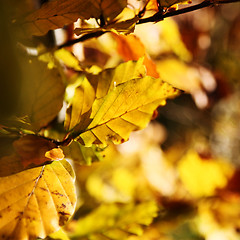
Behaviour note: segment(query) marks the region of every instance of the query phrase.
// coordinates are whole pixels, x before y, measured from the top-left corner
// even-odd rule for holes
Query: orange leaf
[[[147,75],[157,78],[159,78],[159,74],[157,71],[155,63],[153,62],[147,54],[145,48],[143,44],[137,36],[133,35],[126,35],[128,36],[123,35],[119,35],[113,34],[114,37],[117,43],[117,48],[118,52],[122,57],[125,61],[133,60],[137,60],[141,57],[144,57],[144,62],[143,62],[145,66],[147,71]]]
[[[49,151],[57,147],[57,145],[49,140],[43,138],[38,136],[32,135],[27,135],[13,142],[13,145],[17,154],[21,159],[21,161],[24,167],[26,167],[30,165],[40,165],[44,163],[45,162],[53,160],[58,160],[63,158],[63,154],[59,148],[59,150]]]
[[[45,153],[45,157],[46,157],[52,160],[61,160],[65,157],[64,156],[63,152],[61,148],[54,148],[50,150]]]

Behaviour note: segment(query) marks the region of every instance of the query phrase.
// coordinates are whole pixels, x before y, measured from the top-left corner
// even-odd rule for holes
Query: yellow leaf
[[[155,79],[151,77],[147,76],[146,77],[137,79],[132,79],[127,82],[118,85],[104,97],[94,101],[90,117],[92,121],[84,132],[79,136],[85,145],[89,146],[93,143],[102,143],[104,146],[110,140],[117,144],[128,140],[129,136],[132,131],[138,130],[146,127],[151,118],[154,111],[159,105],[165,105],[167,98],[177,96],[180,92],[168,84],[163,82],[159,79]]]
[[[223,161],[211,159],[202,159],[198,154],[198,153],[192,150],[188,150],[190,151],[180,160],[178,167],[179,175],[180,173],[180,178],[188,191],[195,197],[210,196],[214,195],[217,188],[223,188],[227,184],[228,180],[233,173],[233,169],[232,166]]]
[[[70,107],[67,110],[67,112],[64,125],[66,129],[71,129],[85,119],[81,117],[88,112],[90,110],[95,99],[95,91],[93,87],[90,83],[87,78],[85,78],[81,81],[80,86],[79,86],[75,88],[74,96],[72,99]]]
[[[91,165],[92,161],[93,162],[99,161],[103,159],[104,151],[103,149],[99,149],[94,145],[91,146],[93,147],[86,147],[82,145],[77,141],[72,141],[72,143],[68,146],[64,148],[64,153],[66,156],[66,157],[71,159],[72,160],[84,165]]]
[[[149,0],[146,6],[146,10],[149,10],[158,11],[158,1],[156,0]]]
[[[157,68],[160,75],[163,80],[176,87],[189,93],[193,93],[199,90],[201,90],[201,77],[199,71],[195,68],[187,65],[187,64],[180,60],[175,58],[169,58],[157,62]]]
[[[52,240],[52,239],[61,240],[70,240],[70,239],[67,234],[68,233],[64,232],[65,231],[61,228],[60,230],[51,234],[50,234],[49,238]],[[49,240],[48,237],[47,240]]]
[[[148,225],[152,222],[153,218],[157,216],[158,206],[154,201],[150,201],[144,202],[135,205],[131,203],[123,205],[113,204],[103,204],[101,205],[85,217],[81,218],[77,221],[75,232],[70,237],[78,238],[82,236],[87,236],[91,235],[91,240],[93,235],[101,232],[101,235],[104,235],[111,239],[126,239],[126,237],[132,233],[137,234],[141,234],[142,232],[141,225]],[[95,239],[101,239],[100,237]]]
[[[71,129],[77,125],[82,125],[80,130],[84,130],[87,126],[88,122],[79,124],[80,122],[85,120],[86,118],[83,117],[83,114],[87,114],[87,112],[91,110],[92,105],[95,99],[95,97],[100,98],[104,96],[111,90],[114,88],[114,84],[116,85],[120,83],[124,82],[132,78],[142,77],[145,73],[145,69],[143,65],[142,66],[143,58],[137,62],[130,61],[124,64],[120,64],[116,69],[108,69],[100,73],[101,74],[96,76],[94,75],[89,75],[88,78],[82,78],[84,79],[79,78],[80,84],[75,88],[75,92],[73,97],[70,101],[70,105],[67,111],[65,122],[64,124],[66,129]],[[98,85],[97,90],[94,89],[97,88],[93,86],[93,84]]]
[[[58,59],[62,61],[66,66],[74,69],[78,71],[80,71],[83,69],[80,67],[80,63],[78,59],[69,51],[63,48],[62,49],[55,51],[54,56]]]
[[[12,239],[16,240],[29,239],[33,239],[39,237],[44,238],[49,234],[58,230],[60,226],[66,223],[75,210],[76,198],[74,183],[74,176],[73,171],[70,165],[67,161],[63,160],[64,161],[56,161],[44,166],[30,169],[8,176],[0,178],[0,232],[0,239]]]
[[[82,118],[83,122],[78,123],[74,128],[72,132],[73,136],[79,136],[79,141],[89,148],[93,143],[105,146],[111,141],[117,144],[128,140],[130,133],[133,131],[141,129],[147,126],[148,122],[151,120],[153,113],[157,107],[166,103],[166,99],[177,96],[180,92],[167,83],[164,82],[159,79],[155,79],[149,76],[145,76],[145,69],[142,64],[143,60],[142,57],[138,62],[130,61],[120,65],[115,69],[111,69],[105,70],[98,75],[88,77],[91,82],[97,83],[96,92],[96,98],[93,103],[88,115],[75,116],[79,119]],[[78,104],[71,105],[67,114],[69,114],[68,121],[75,123],[70,126],[72,126],[78,122],[74,119],[72,119],[70,114],[75,111],[74,108],[80,108],[78,98],[75,99]]]
[[[124,203],[128,202],[133,199],[134,194],[137,184],[137,183],[130,171],[124,168],[120,168],[114,169],[113,168],[107,169],[105,165],[105,168],[100,169],[91,175],[89,177],[86,183],[86,186],[89,193],[99,201],[106,202],[106,203],[119,202]]]

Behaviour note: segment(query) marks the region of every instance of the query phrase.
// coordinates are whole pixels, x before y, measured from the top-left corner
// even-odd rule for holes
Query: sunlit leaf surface
[[[96,97],[89,112],[89,119],[84,119],[84,123],[79,122],[73,130],[73,134],[80,134],[80,140],[84,145],[89,146],[94,143],[106,145],[108,141],[112,141],[115,143],[122,143],[128,139],[131,132],[145,127],[151,119],[153,113],[156,108],[161,105],[165,105],[167,98],[178,96],[179,91],[168,84],[159,79],[155,79],[149,76],[145,76],[145,70],[141,60],[137,62],[129,62],[122,64],[115,69],[109,69],[104,71],[98,75],[90,77],[92,83],[94,79],[98,84],[96,88]],[[70,106],[70,113],[73,113],[76,108],[81,106],[77,105]],[[74,121],[73,125],[77,123],[75,119],[68,118],[70,119],[70,123]],[[75,94],[74,99],[77,98]]]
[[[60,226],[66,223],[66,222],[73,213],[75,208],[76,199],[74,183],[74,174],[70,165],[66,160],[52,162],[51,164],[31,169],[8,176],[0,178],[0,200],[1,204],[0,209],[0,235],[1,239],[32,239],[38,237],[44,238],[49,234],[59,229]]]

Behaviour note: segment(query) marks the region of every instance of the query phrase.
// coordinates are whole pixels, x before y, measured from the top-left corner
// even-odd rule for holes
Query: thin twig
[[[71,40],[63,44],[58,46],[57,49],[61,49],[61,48],[70,46],[75,44],[81,42],[97,37],[98,37],[104,34],[106,32],[104,31],[99,30],[98,32],[94,32],[90,33],[84,35],[79,38]]]

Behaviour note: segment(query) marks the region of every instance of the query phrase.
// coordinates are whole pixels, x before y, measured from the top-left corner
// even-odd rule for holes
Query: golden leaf
[[[159,79],[155,79],[149,76],[145,76],[145,70],[142,64],[143,59],[141,59],[137,62],[131,61],[120,65],[115,69],[109,69],[104,71],[98,75],[93,76],[89,76],[91,82],[97,82],[96,93],[96,98],[92,104],[91,108],[86,116],[80,116],[83,120],[75,126],[72,132],[73,136],[79,136],[79,141],[86,146],[91,146],[93,143],[105,146],[111,141],[117,144],[127,141],[131,132],[146,127],[148,123],[151,119],[154,111],[159,105],[165,105],[167,98],[175,97],[179,94],[179,90],[164,82]],[[74,111],[74,108],[81,107],[78,105],[71,105],[68,114]],[[70,123],[76,120],[70,118]]]
[[[66,223],[75,210],[76,198],[74,183],[74,176],[73,171],[70,165],[67,161],[64,160],[60,161],[55,161],[48,165],[30,169],[8,176],[0,178],[0,200],[1,204],[0,209],[0,239],[12,239],[16,240],[29,239],[33,239],[39,237],[44,238],[49,234],[58,230],[60,226]]]

